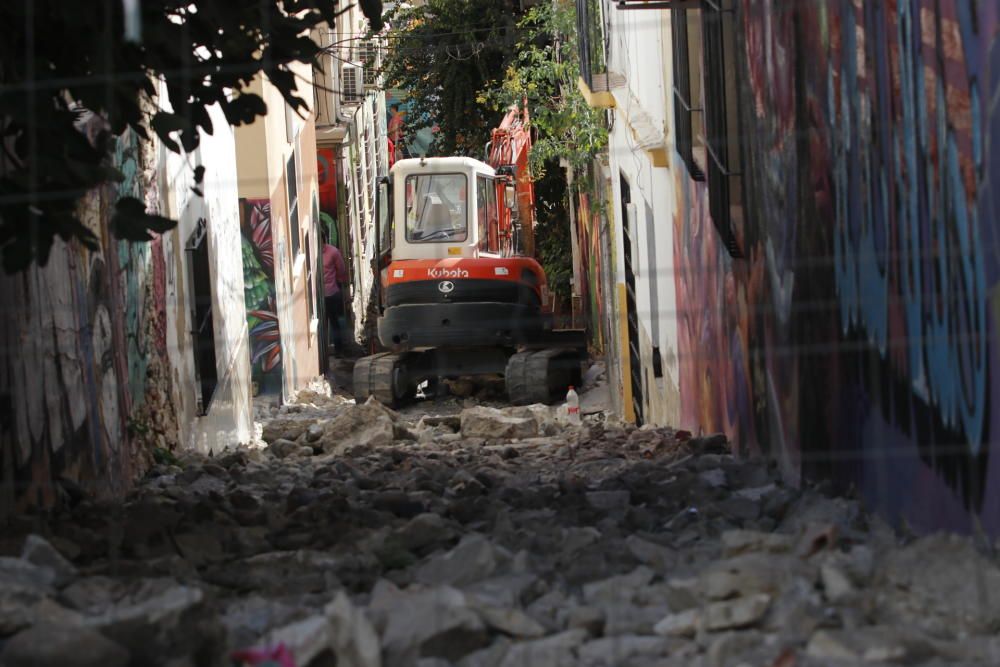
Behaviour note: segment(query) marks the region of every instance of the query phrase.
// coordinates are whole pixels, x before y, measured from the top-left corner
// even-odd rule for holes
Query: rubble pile
[[[0,664],[11,666],[227,665],[234,655],[249,664],[281,654],[297,665],[352,667],[809,667],[889,663],[927,665],[1000,665],[1000,567],[966,538],[937,535],[904,540],[850,498],[832,496],[821,487],[790,488],[763,462],[733,458],[723,437],[693,437],[668,429],[638,429],[589,415],[582,426],[569,426],[556,408],[472,406],[448,414],[398,413],[373,402],[361,405],[312,391],[293,405],[268,410],[260,447],[238,447],[212,458],[191,454],[155,466],[128,500],[114,506],[85,499],[47,519],[25,518],[4,541],[0,567]]]

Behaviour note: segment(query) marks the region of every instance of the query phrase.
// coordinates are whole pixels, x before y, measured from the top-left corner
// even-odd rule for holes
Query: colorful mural
[[[282,389],[282,355],[279,324],[277,315],[273,244],[270,201],[266,199],[252,199],[240,198],[240,207],[244,276],[244,290],[251,350],[252,376],[256,393],[280,393]]]
[[[793,481],[803,474],[829,474],[856,485],[872,505],[919,528],[972,529],[975,522],[1000,535],[1000,410],[990,410],[1000,392],[996,372],[1000,351],[1000,141],[1000,4],[970,0],[819,0],[805,4],[748,0],[742,13],[742,107],[746,209],[746,260],[730,260],[709,219],[706,184],[688,179],[678,158],[675,252],[681,358],[682,413],[685,427],[727,431],[750,450],[771,453]]]
[[[156,200],[155,181],[150,176],[153,149],[129,132],[117,140],[113,158],[126,177],[122,183],[91,192],[80,201],[81,218],[101,241],[100,249],[92,252],[75,243],[55,242],[48,264],[14,276],[0,276],[0,303],[5,304],[0,333],[3,353],[0,357],[0,517],[30,505],[49,505],[74,486],[100,498],[122,494],[146,467],[153,447],[176,448],[178,435],[164,325],[165,267],[160,240],[141,244],[118,241],[109,233],[108,224],[116,200],[127,193],[149,203]]]

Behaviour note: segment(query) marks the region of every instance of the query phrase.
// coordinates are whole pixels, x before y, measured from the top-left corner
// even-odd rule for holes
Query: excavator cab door
[[[376,196],[376,219],[375,240],[376,246],[375,267],[375,273],[378,279],[377,289],[379,313],[383,312],[383,294],[385,287],[385,274],[392,259],[392,250],[394,234],[393,217],[392,183],[389,177],[383,177],[378,180]]]

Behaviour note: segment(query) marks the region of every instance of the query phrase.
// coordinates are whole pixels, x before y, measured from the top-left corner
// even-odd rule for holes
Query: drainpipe
[[[576,208],[579,199],[573,191],[574,173],[570,163],[561,157],[560,164],[566,171],[567,190],[569,194],[568,210],[571,233],[571,252],[573,272],[571,287],[571,328],[578,328],[581,319],[582,301],[580,292],[581,278],[582,273],[578,240],[578,234]]]

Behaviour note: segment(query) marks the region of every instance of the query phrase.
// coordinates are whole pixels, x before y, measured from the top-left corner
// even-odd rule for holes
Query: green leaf
[[[146,212],[144,204],[134,197],[124,197],[115,204],[115,212],[112,217],[111,222],[112,231],[119,239],[131,241],[150,241],[152,237],[149,232],[162,233],[174,228],[178,222],[159,215]]]

